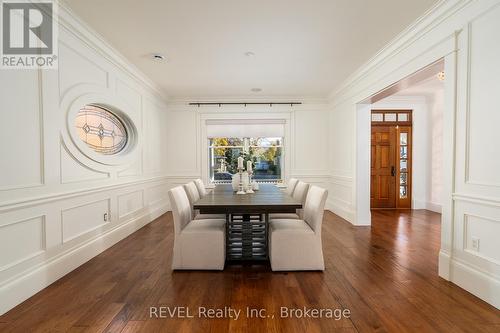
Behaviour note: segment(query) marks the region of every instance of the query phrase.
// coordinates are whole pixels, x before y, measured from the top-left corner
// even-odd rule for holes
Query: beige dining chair
[[[291,196],[293,193],[296,186],[298,182],[298,179],[294,178],[291,178],[287,184],[286,193]]]
[[[293,192],[292,196],[295,200],[299,201],[304,205],[307,193],[309,186],[306,182],[298,181]],[[303,219],[303,209],[297,209],[295,213],[275,213],[269,215],[270,220],[277,219]]]
[[[194,182],[198,190],[200,197],[202,198],[208,194],[208,193],[202,180],[200,179],[195,179]]]
[[[324,270],[324,261],[322,247],[321,233],[324,208],[328,194],[327,190],[321,188],[317,186],[311,186],[308,192],[304,209],[304,219],[300,220],[292,219],[275,219],[270,222],[270,234],[269,253],[272,271],[320,270]]]
[[[200,194],[198,188],[193,180],[190,182],[184,185],[184,188],[188,197],[191,209],[192,209],[192,213],[193,219],[197,220],[200,219],[225,219],[225,215],[223,214],[201,214],[200,215],[199,210],[194,210],[193,208],[193,204],[200,199]]]
[[[219,219],[192,220],[192,212],[189,200],[187,194],[182,186],[177,186],[169,191],[169,196],[173,215],[175,235],[174,241],[172,265],[172,270],[223,270],[225,261],[225,220]]]

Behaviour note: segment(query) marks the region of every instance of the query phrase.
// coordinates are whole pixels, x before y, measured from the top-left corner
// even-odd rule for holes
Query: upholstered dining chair
[[[192,212],[189,200],[187,194],[182,186],[177,186],[169,191],[169,196],[173,213],[175,236],[174,241],[172,265],[173,270],[191,269],[208,270],[223,270],[225,261],[225,220],[221,219],[192,220]]]
[[[291,196],[293,193],[296,186],[298,182],[298,179],[294,178],[291,178],[287,184],[286,193]]]
[[[292,196],[295,200],[300,201],[304,205],[309,186],[306,182],[298,181],[293,192]],[[275,213],[269,215],[270,220],[277,219],[303,219],[303,209],[297,209],[297,213]]]
[[[304,220],[284,219],[275,219],[270,222],[270,237],[269,252],[272,271],[316,270],[324,270],[324,261],[322,247],[321,231],[324,212],[324,208],[328,193],[328,191],[317,186],[311,186],[308,192],[304,209]]]
[[[193,180],[190,182],[184,185],[184,188],[188,197],[192,212],[193,219],[197,220],[200,219],[225,219],[225,215],[221,214],[200,214],[198,210],[194,210],[193,208],[193,204],[200,199],[200,194],[198,188]]]
[[[202,180],[200,179],[195,179],[194,182],[198,190],[200,197],[202,198],[208,194],[208,193]]]

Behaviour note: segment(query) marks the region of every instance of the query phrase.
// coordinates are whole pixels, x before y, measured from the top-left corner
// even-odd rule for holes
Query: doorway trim
[[[371,199],[371,194],[373,190],[373,182],[370,170],[370,209],[412,209],[412,188],[413,170],[412,166],[413,154],[413,133],[412,129],[413,123],[413,109],[371,109],[371,134],[373,134],[373,129],[379,127],[390,127],[394,128],[394,147],[393,156],[394,162],[391,168],[392,177],[394,177],[392,187],[392,191],[394,191],[394,202],[392,207],[373,207],[373,203]],[[402,145],[402,133],[407,133],[405,144]],[[401,160],[406,160],[406,168],[401,170]],[[402,147],[406,146],[406,155],[402,159]],[[401,180],[401,174],[406,174],[404,184]],[[370,144],[372,150],[373,135],[371,135]],[[405,196],[402,196],[401,189],[404,189]],[[373,165],[370,157],[370,167]],[[373,157],[373,150],[369,154]],[[377,185],[380,189],[380,184]],[[390,115],[391,119],[388,119]]]
[[[370,155],[369,151],[370,142],[371,104],[383,98],[381,95],[391,90],[397,92],[397,86],[407,78],[441,61],[444,62],[445,81],[444,88],[443,133],[443,182],[441,228],[441,247],[439,255],[439,276],[445,279],[450,280],[451,256],[453,245],[453,212],[454,208],[452,196],[454,189],[454,183],[455,171],[454,167],[455,149],[456,87],[458,49],[457,42],[460,31],[457,31],[448,38],[439,42],[422,53],[416,55],[387,74],[391,79],[392,84],[387,85],[380,88],[374,86],[366,87],[365,92],[371,94],[363,96],[362,92],[358,93],[354,98],[360,102],[356,103],[354,140],[355,152],[353,163],[355,167],[355,184],[353,196],[356,203],[355,210],[356,214],[353,224],[358,225],[371,225],[370,198]]]

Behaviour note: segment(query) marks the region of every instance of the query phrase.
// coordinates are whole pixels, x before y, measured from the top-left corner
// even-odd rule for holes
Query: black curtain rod
[[[197,107],[204,106],[217,105],[220,107],[223,105],[244,105],[245,107],[248,105],[267,105],[271,106],[276,105],[291,105],[289,106],[299,105],[303,103],[301,102],[192,102],[188,104],[191,106],[199,106]]]

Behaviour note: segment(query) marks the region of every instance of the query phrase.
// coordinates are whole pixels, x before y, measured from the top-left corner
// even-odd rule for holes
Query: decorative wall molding
[[[0,213],[18,209],[23,209],[29,207],[48,203],[59,200],[100,193],[106,191],[112,191],[132,186],[149,183],[166,181],[171,177],[163,176],[156,176],[139,180],[127,181],[113,184],[103,185],[97,187],[93,187],[70,191],[63,191],[55,193],[49,193],[35,197],[17,199],[12,201],[0,202]]]
[[[2,272],[22,263],[45,252],[46,250],[46,215],[37,215],[39,216],[34,216],[26,218],[12,222],[10,222],[0,225],[0,232],[5,231],[1,229],[10,227],[14,225],[25,223],[32,221],[39,218],[41,225],[40,235],[41,239],[38,250],[27,255],[23,257],[11,262],[0,267],[0,272]]]
[[[485,206],[499,207],[500,209],[500,198],[487,197],[483,196],[465,193],[454,193],[453,196],[453,200],[467,202],[481,205]]]
[[[43,97],[42,89],[43,85],[42,80],[42,69],[38,69],[33,71],[36,75],[37,105],[38,109],[35,113],[37,116],[37,122],[39,142],[38,146],[39,152],[39,180],[33,183],[21,184],[14,185],[0,186],[0,191],[10,191],[18,189],[28,189],[38,187],[45,185],[45,163],[44,140],[44,116]],[[2,160],[7,157],[2,156]]]
[[[74,246],[42,263],[27,270],[5,281],[0,284],[0,298],[2,301],[0,304],[0,314],[2,314],[52,283],[118,242],[147,224],[165,213],[170,208],[166,202],[164,205],[149,209],[140,215],[90,239],[80,244]]]

